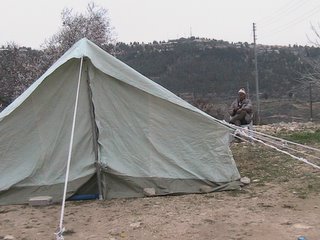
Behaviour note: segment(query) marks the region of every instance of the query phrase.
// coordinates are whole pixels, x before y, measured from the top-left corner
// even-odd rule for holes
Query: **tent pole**
[[[67,188],[68,182],[70,165],[72,154],[72,149],[74,134],[77,111],[78,104],[81,79],[82,68],[83,64],[83,55],[81,58],[80,65],[78,81],[77,88],[75,104],[74,109],[72,127],[70,140],[68,157],[66,173],[64,188],[63,198],[61,212],[59,228],[58,232],[56,234],[56,239],[59,240],[63,240],[63,234],[64,230],[63,223],[64,214],[66,197]]]
[[[99,200],[103,200],[102,190],[101,185],[101,166],[98,149],[98,137],[99,131],[98,133],[98,128],[95,121],[95,111],[92,98],[93,98],[92,89],[91,91],[90,85],[90,81],[89,70],[87,67],[87,80],[88,92],[90,104],[90,114],[92,121],[91,120],[92,125],[93,141],[93,145],[95,157],[95,163],[97,175],[97,181],[99,196]]]

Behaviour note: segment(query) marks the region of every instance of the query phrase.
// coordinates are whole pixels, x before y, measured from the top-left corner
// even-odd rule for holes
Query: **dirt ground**
[[[294,240],[303,235],[309,240],[320,240],[320,171],[259,145],[251,145],[247,143],[239,143],[231,146],[237,164],[242,175],[251,178],[251,183],[238,191],[219,192],[215,193],[133,199],[121,199],[106,201],[87,201],[67,202],[64,225],[66,229],[64,236],[65,240],[85,239],[96,240],[105,239],[109,240],[132,239],[142,240],[157,239],[178,239],[191,240],[195,239],[204,240],[208,239],[227,240]],[[54,233],[59,223],[61,205],[54,205],[39,207],[32,207],[28,205],[11,205],[9,206],[0,206],[0,239],[38,240],[49,239],[55,239]]]

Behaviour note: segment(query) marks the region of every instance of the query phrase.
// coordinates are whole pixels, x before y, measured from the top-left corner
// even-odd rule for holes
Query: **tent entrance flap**
[[[89,75],[90,68],[88,63],[86,66],[87,77],[88,95],[90,103],[89,102],[90,113],[92,128],[92,136],[94,152],[97,181],[98,192],[99,194],[99,199],[102,200],[103,198],[101,187],[101,163],[99,157],[98,141],[99,135],[98,128],[96,124],[95,117],[95,110],[93,102],[92,91],[91,89],[90,74]],[[85,62],[90,62],[90,60],[85,58]]]

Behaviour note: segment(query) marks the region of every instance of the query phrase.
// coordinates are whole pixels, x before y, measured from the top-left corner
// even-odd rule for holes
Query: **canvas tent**
[[[143,189],[150,188],[155,190],[156,195],[183,193],[195,193],[203,191],[203,185],[212,190],[233,187],[240,177],[228,144],[229,134],[227,129],[210,116],[199,110],[110,55],[88,40],[83,38],[70,49],[41,77],[10,105],[0,113],[0,204],[13,204],[27,202],[30,197],[49,195],[57,202],[62,199],[73,115],[76,96],[77,83],[80,78],[80,87],[68,187],[68,196],[78,193],[97,193],[99,184],[104,198],[137,197],[145,196]]]

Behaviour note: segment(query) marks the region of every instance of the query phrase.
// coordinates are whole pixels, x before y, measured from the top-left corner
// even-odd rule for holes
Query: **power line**
[[[269,39],[280,33],[288,30],[305,20],[316,14],[319,10],[320,5],[316,5],[315,7],[311,6],[310,3],[317,3],[311,0],[306,0],[300,1],[292,0],[294,1],[287,2],[283,5],[276,11],[270,15],[259,20],[258,23],[260,27],[260,35],[263,39],[267,38]],[[298,16],[294,20],[292,14],[296,13],[299,9]],[[302,5],[304,10],[301,10]],[[282,24],[278,23],[282,22]],[[309,8],[312,7],[312,9]]]
[[[288,23],[283,26],[286,26],[291,25],[293,23],[302,19],[305,20],[302,18],[307,18],[315,14],[319,9],[320,5],[318,5],[318,6],[314,8],[314,7],[309,11],[303,13],[298,17],[293,20],[288,22]],[[308,14],[307,16],[305,15]]]
[[[262,32],[262,35],[266,37],[263,38],[270,38],[271,36],[271,34],[273,34],[272,36],[279,33],[289,29],[303,21],[309,18],[314,15],[320,11],[320,5],[319,5],[315,8],[314,8],[310,11],[306,12],[302,15],[283,25],[281,25],[269,31],[267,31],[267,34]]]
[[[302,2],[299,0],[296,1],[298,2],[292,1],[290,1],[288,2],[270,15],[259,20],[256,22],[260,25],[267,24],[271,22],[275,22],[276,21],[284,15],[292,11],[294,11],[304,4],[307,0],[302,1]]]

